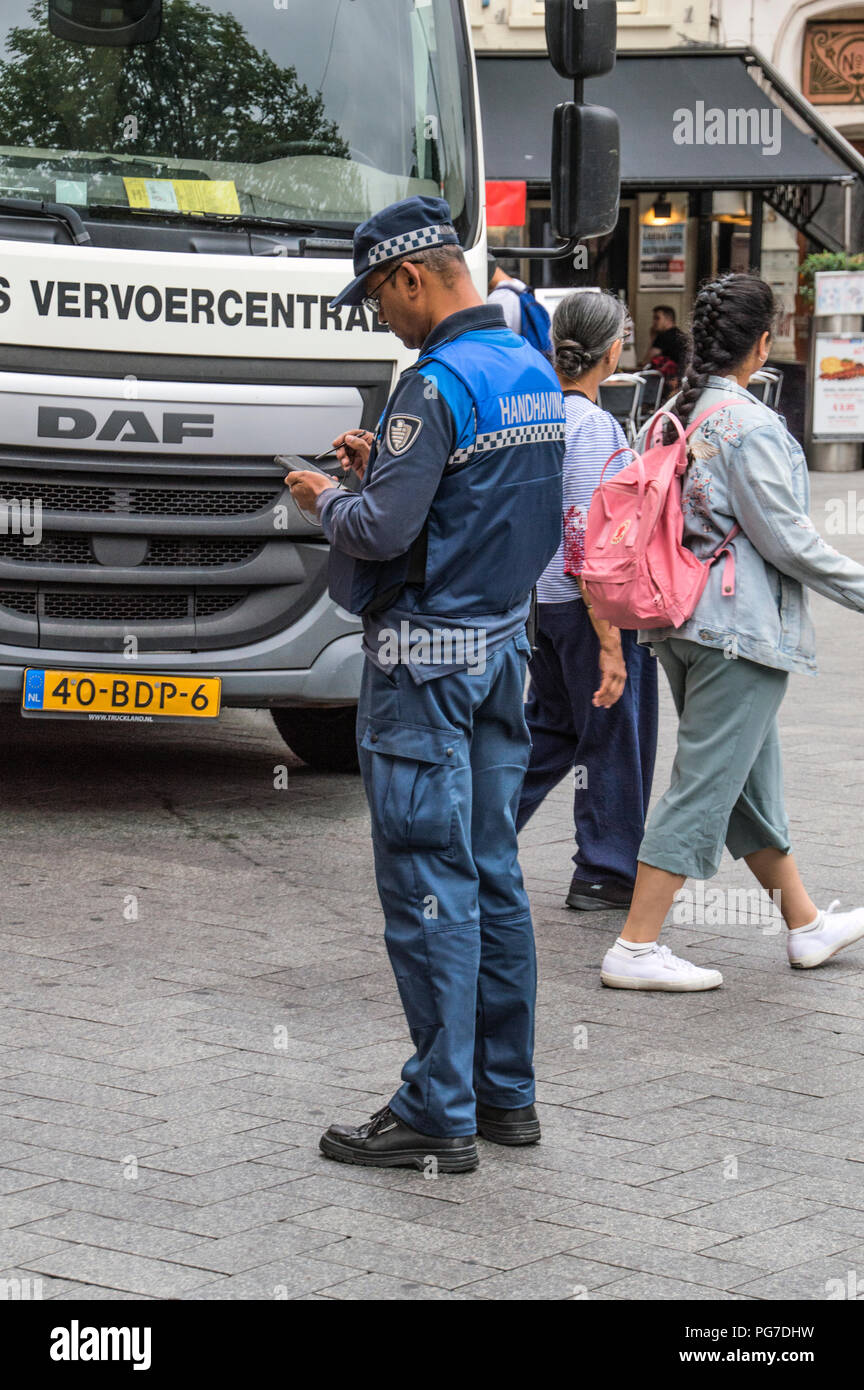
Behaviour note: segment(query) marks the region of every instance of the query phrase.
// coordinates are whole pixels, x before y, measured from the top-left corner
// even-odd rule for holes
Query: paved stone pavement
[[[569,913],[561,906],[570,868],[569,788],[561,787],[524,833],[524,864],[536,916],[541,975],[537,1063],[544,1138],[539,1148],[508,1151],[481,1142],[482,1165],[474,1175],[428,1179],[414,1172],[361,1170],[328,1162],[317,1153],[318,1134],[331,1118],[362,1120],[390,1094],[406,1052],[406,1034],[383,946],[362,792],[356,779],[314,774],[287,756],[266,713],[230,712],[217,728],[157,730],[24,722],[8,709],[0,717],[4,748],[2,814],[5,877],[1,923],[4,999],[0,1069],[0,1273],[0,1293],[55,1299],[828,1299],[864,1272],[864,947],[806,975],[790,972],[773,921],[720,919],[710,896],[698,921],[671,926],[668,944],[724,971],[725,988],[704,996],[639,995],[601,990],[597,967],[620,917]],[[794,678],[782,716],[796,851],[818,902],[864,900],[860,869],[864,620],[817,597],[822,679]],[[814,518],[823,523],[826,501],[863,487],[861,475],[814,478]],[[665,693],[658,790],[665,786],[674,727]],[[746,872],[727,861],[711,888],[747,887]],[[838,544],[864,561],[864,538],[844,538]],[[288,787],[273,786],[283,763]]]

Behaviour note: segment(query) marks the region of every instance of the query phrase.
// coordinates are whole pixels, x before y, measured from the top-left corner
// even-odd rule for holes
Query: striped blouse
[[[617,421],[578,390],[565,391],[566,433],[563,484],[564,490],[562,540],[556,553],[537,584],[538,601],[542,603],[562,603],[581,597],[576,577],[581,572],[584,559],[584,538],[589,506],[606,463],[616,450],[626,446],[627,441]],[[605,475],[609,478],[632,462],[633,454],[623,453],[613,462]]]

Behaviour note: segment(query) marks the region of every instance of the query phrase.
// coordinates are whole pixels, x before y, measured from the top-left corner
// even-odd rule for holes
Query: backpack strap
[[[670,410],[668,406],[664,406],[653,416],[647,426],[646,442],[650,448],[653,443],[658,424],[662,421],[668,420],[672,423],[676,430],[679,442],[684,445],[687,437],[680,419]]]
[[[727,407],[734,405],[738,403],[738,398],[726,398],[714,406],[702,412],[689,426],[686,432],[686,438],[689,439],[698,428],[709,418],[714,414]]]
[[[731,548],[731,543],[740,532],[741,528],[736,522],[708,562],[710,568],[725,553],[725,559],[722,582],[722,593],[723,597],[734,596],[735,592],[736,565],[734,552]]]
[[[737,403],[737,398],[727,398],[714,406],[704,411],[693,421],[685,432],[678,417],[667,408],[662,409],[651,420],[646,438],[650,442],[660,420],[664,417],[671,420],[676,427],[680,443],[684,444],[705,421],[720,410]],[[731,543],[741,531],[741,527],[736,522],[707,563],[712,566],[722,555],[726,555],[722,583],[722,596],[734,596],[735,592],[736,566],[734,552],[731,548]]]
[[[738,403],[736,398],[726,398],[714,406],[704,411],[693,421],[685,431],[678,416],[672,411],[668,405],[660,409],[652,418],[648,425],[646,439],[650,445],[657,428],[661,420],[668,420],[674,425],[681,441],[687,441],[704,422],[714,414],[727,407]]]

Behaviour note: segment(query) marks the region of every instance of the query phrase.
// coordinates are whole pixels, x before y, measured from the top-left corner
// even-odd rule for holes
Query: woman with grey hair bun
[[[656,664],[648,648],[638,646],[636,631],[622,632],[596,617],[582,594],[581,578],[588,507],[611,454],[627,445],[618,423],[597,404],[599,386],[618,366],[630,319],[625,305],[610,294],[592,292],[571,293],[557,307],[553,322],[554,364],[565,396],[566,430],[562,543],[537,585],[539,605],[537,647],[530,664],[531,681],[526,716],[532,738],[532,752],[517,817],[520,830],[553,787],[575,770],[574,814],[577,849],[567,905],[580,910],[623,909],[630,905],[652,781],[657,739],[658,702]],[[627,465],[631,458],[624,452],[608,467],[607,478]]]

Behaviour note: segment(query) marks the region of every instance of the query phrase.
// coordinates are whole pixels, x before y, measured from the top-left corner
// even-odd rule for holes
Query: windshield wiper
[[[268,217],[242,213],[217,213],[190,211],[179,209],[164,210],[135,208],[120,204],[94,205],[89,208],[90,215],[105,213],[132,213],[136,219],[143,216],[163,220],[167,218],[226,228],[235,227],[269,230],[287,235],[298,235],[318,247],[326,245],[327,249],[353,251],[353,239],[330,235],[341,231],[344,224],[315,223],[299,219]]]
[[[70,233],[73,243],[79,245],[92,245],[91,238],[77,210],[68,205],[44,201],[18,198],[2,197],[0,201],[0,212],[4,211],[17,215],[43,217],[61,222],[66,226]]]

